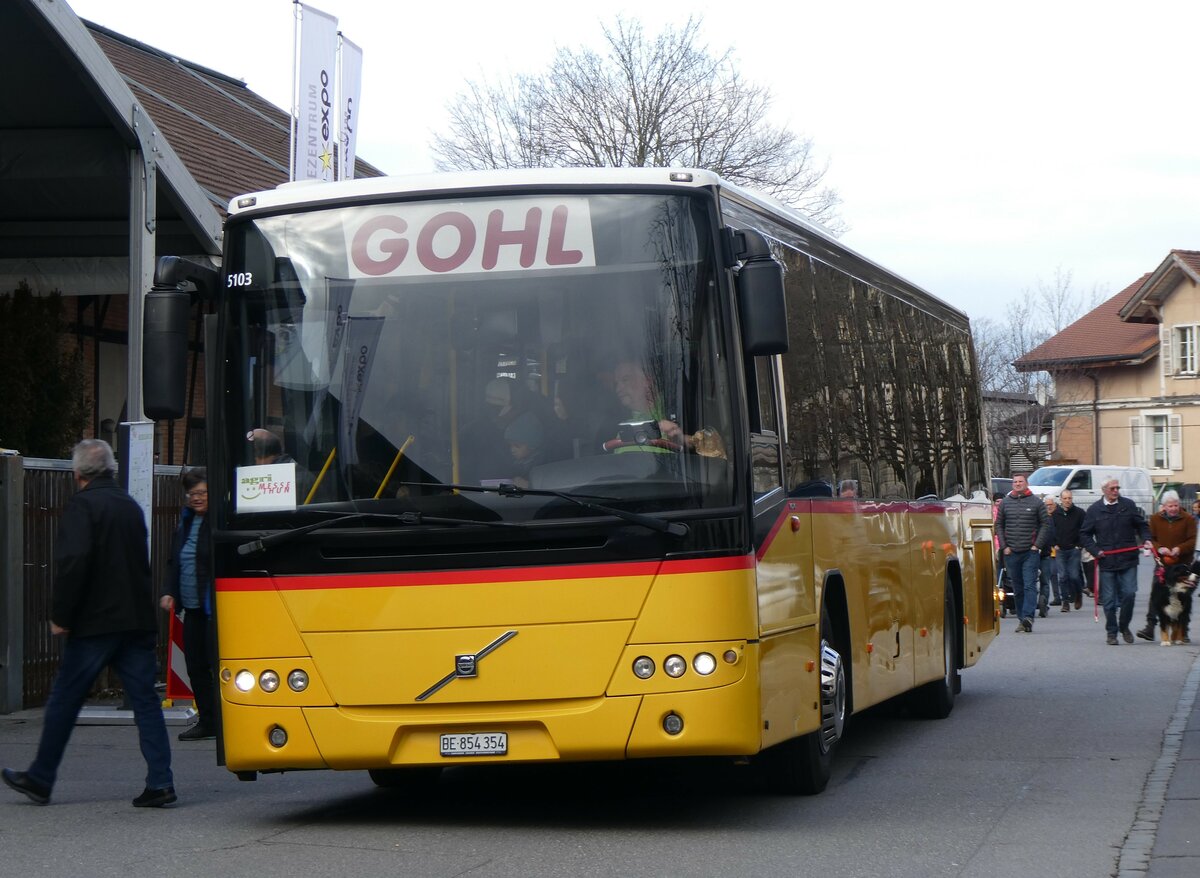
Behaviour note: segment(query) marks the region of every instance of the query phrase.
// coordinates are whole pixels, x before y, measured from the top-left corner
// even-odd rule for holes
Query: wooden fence
[[[23,704],[24,708],[39,707],[45,703],[61,657],[62,639],[50,636],[48,625],[54,569],[53,558],[57,528],[65,503],[75,490],[69,461],[26,459],[24,463],[23,545],[24,559],[24,607]],[[183,493],[179,478],[179,467],[155,467],[153,496],[151,562],[156,599],[162,584],[172,535],[183,503]],[[168,616],[161,612],[158,642],[160,680],[165,679],[168,638]],[[96,691],[119,687],[119,681],[107,671],[96,682]]]

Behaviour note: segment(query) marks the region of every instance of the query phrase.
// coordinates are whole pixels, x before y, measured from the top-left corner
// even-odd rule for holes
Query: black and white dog
[[[1193,591],[1200,580],[1200,560],[1190,566],[1185,564],[1173,565],[1165,569],[1162,582],[1156,577],[1153,583],[1150,598],[1151,606],[1161,626],[1161,646],[1189,643],[1188,634]]]

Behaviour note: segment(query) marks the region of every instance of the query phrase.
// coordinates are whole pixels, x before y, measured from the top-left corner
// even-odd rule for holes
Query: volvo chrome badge
[[[417,702],[423,701],[457,678],[473,678],[478,676],[478,663],[489,654],[516,636],[518,632],[514,630],[509,630],[474,654],[459,654],[455,656],[455,669],[415,698]]]

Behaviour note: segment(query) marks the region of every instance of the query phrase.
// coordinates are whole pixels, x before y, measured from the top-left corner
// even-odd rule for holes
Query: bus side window
[[[755,357],[754,362],[754,394],[758,403],[751,411],[752,418],[750,444],[754,498],[757,500],[782,486],[782,471],[777,409],[778,404],[775,386],[775,362],[773,357]]]

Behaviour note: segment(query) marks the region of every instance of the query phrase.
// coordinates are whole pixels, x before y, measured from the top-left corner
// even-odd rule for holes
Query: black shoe
[[[1063,603],[1060,599],[1056,598],[1050,602],[1050,606],[1059,606]]]
[[[1065,613],[1069,612],[1071,608],[1069,601],[1061,603],[1061,612]]]
[[[51,790],[31,779],[27,773],[4,768],[0,774],[5,784],[28,797],[33,802],[40,805],[45,805],[49,802]]]
[[[1134,636],[1130,630],[1126,627],[1119,630],[1124,640],[1128,644],[1134,643]]]
[[[132,800],[132,806],[137,807],[160,807],[177,802],[177,797],[172,785],[162,789],[155,789],[145,788],[141,795]]]
[[[1147,625],[1147,626],[1137,631],[1136,636],[1144,640],[1151,641],[1155,640],[1154,633],[1154,626]]]
[[[1115,634],[1109,634],[1107,637],[1107,645],[1119,645],[1117,637]]]
[[[180,741],[197,741],[215,739],[215,732],[210,729],[202,722],[199,722],[188,729],[180,733],[176,738]]]
[[[1024,629],[1025,633],[1031,633],[1033,629],[1033,621],[1029,618],[1025,618],[1027,619],[1022,619],[1021,623]]]
[[[1074,608],[1077,610],[1081,609],[1082,605],[1082,594],[1075,596],[1074,603]]]

